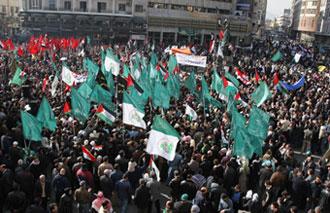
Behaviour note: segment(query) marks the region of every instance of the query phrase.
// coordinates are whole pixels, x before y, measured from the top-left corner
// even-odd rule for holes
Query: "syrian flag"
[[[83,157],[88,160],[94,162],[96,161],[96,158],[95,157],[86,147],[82,146]]]
[[[209,46],[209,52],[210,54],[213,53],[215,45],[215,39],[213,33],[211,34],[211,38]]]
[[[235,68],[235,73],[238,79],[239,80],[245,85],[246,85],[250,84],[248,76],[243,72],[241,71],[236,67]]]
[[[96,151],[100,151],[104,148],[103,147],[102,145],[95,145],[95,147],[94,145],[92,149]]]
[[[104,105],[99,105],[96,112],[97,117],[99,118],[106,123],[110,125],[112,125],[115,121],[116,119],[113,112],[108,111],[102,106]]]
[[[42,87],[42,92],[44,93],[48,84],[49,78],[47,75],[43,80]]]
[[[123,105],[123,123],[129,125],[135,126],[141,128],[146,129],[146,124],[143,118],[145,114],[144,111],[134,99],[127,94],[127,92],[124,92]]]
[[[150,133],[146,150],[149,154],[161,156],[169,161],[171,161],[174,159],[177,145],[178,142],[180,137],[178,133],[168,122],[157,115],[154,119],[153,122],[152,128],[150,132]]]
[[[69,103],[67,102],[65,102],[63,110],[64,113],[66,114],[71,112],[71,108]]]
[[[279,83],[279,79],[278,74],[277,72],[274,73],[273,82],[274,87],[275,86]]]
[[[153,155],[152,154],[150,158],[149,165],[150,171],[154,172],[156,176],[158,182],[159,180],[160,182],[160,172],[153,159]]]
[[[189,116],[190,120],[193,121],[197,119],[197,117],[198,117],[196,112],[187,104],[186,105],[185,114]]]

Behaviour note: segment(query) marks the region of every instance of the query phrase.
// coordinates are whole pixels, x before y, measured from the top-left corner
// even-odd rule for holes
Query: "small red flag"
[[[89,151],[86,147],[82,146],[82,150],[83,156],[84,158],[90,161],[95,162],[96,160],[95,156]]]
[[[279,83],[279,79],[278,74],[279,73],[275,72],[273,80],[273,85],[275,86]]]
[[[257,70],[255,72],[255,77],[257,85],[258,84],[260,79],[260,77]]]
[[[9,39],[11,38],[7,39],[6,43],[8,50],[15,50],[15,47],[11,39]]]
[[[222,40],[224,36],[224,32],[221,30],[219,33],[219,39]]]
[[[22,57],[24,54],[24,52],[21,46],[20,46],[17,51],[17,55],[20,57]]]
[[[71,112],[70,104],[67,102],[65,102],[63,111],[64,113],[68,113]]]
[[[129,86],[134,86],[134,83],[132,78],[131,75],[128,75],[127,79],[126,77],[127,88],[131,87]]]
[[[240,93],[238,91],[234,98],[236,100],[240,100],[241,96],[240,98]]]
[[[225,89],[228,85],[229,84],[226,78],[224,77],[222,77],[223,85]]]

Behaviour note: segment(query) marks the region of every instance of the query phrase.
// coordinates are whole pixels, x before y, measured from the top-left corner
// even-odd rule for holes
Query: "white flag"
[[[189,116],[192,121],[196,120],[197,118],[198,117],[196,112],[187,104],[186,103],[186,107],[185,114]]]

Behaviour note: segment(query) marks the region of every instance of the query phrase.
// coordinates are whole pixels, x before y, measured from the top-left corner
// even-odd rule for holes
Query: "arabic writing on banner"
[[[176,57],[178,64],[192,66],[202,67],[205,68],[207,64],[207,58],[206,56],[202,56],[188,55],[178,53],[177,52]]]

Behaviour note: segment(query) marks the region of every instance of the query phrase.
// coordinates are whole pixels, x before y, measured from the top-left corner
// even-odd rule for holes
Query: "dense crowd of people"
[[[50,82],[56,71],[52,65],[52,49],[33,56],[27,53],[20,58],[10,51],[0,51],[0,77],[1,81],[0,102],[0,133],[1,137],[0,166],[0,212],[49,212],[53,213],[86,212],[129,212],[148,213],[152,212],[175,213],[229,213],[243,210],[255,213],[262,212],[317,212],[330,212],[330,166],[327,155],[316,159],[314,155],[322,156],[328,150],[330,139],[327,127],[330,123],[330,92],[328,88],[330,77],[326,70],[321,73],[318,69],[319,65],[329,66],[329,55],[315,48],[305,46],[294,41],[286,42],[266,41],[253,41],[252,48],[242,48],[231,46],[224,53],[224,59],[215,55],[208,54],[208,67],[197,73],[204,76],[210,86],[213,68],[222,75],[225,69],[229,69],[234,76],[234,67],[238,67],[249,75],[252,83],[238,87],[241,97],[249,106],[237,105],[239,112],[247,117],[252,104],[249,98],[258,85],[253,79],[256,73],[268,84],[272,91],[272,97],[261,106],[271,117],[268,135],[263,145],[263,151],[261,157],[254,154],[251,159],[235,156],[233,150],[234,141],[230,137],[230,114],[223,108],[210,107],[206,109],[183,85],[181,89],[181,98],[177,100],[172,99],[170,108],[164,111],[146,105],[144,118],[148,126],[146,130],[124,125],[122,121],[121,111],[122,95],[125,88],[117,79],[118,88],[113,100],[117,107],[116,121],[111,126],[91,115],[87,123],[81,123],[63,112],[63,105],[69,98],[69,91],[64,92],[66,86],[62,83],[54,98],[49,92],[50,84],[46,92],[42,93],[43,79],[48,76]],[[149,61],[152,51],[158,55],[158,63],[165,68],[170,53],[165,53],[165,47],[157,46],[153,49],[147,45],[139,47],[131,42],[130,45],[85,45],[85,57],[81,56],[79,52],[69,49],[56,51],[55,66],[61,71],[62,63],[61,58],[66,57],[66,63],[73,72],[84,71],[83,58],[88,57],[101,67],[101,52],[110,47],[117,54],[128,61],[133,52],[138,52]],[[149,161],[151,157],[145,150],[152,119],[155,114],[161,114],[181,135],[174,160],[170,161],[156,156],[152,157],[160,172],[160,180],[154,171],[150,171]],[[32,142],[23,139],[20,110],[27,110],[34,115],[43,96],[47,97],[54,111],[57,121],[57,128],[55,132],[44,130],[42,142]],[[276,72],[282,81],[294,83],[304,74],[306,81],[304,86],[294,91],[287,92],[279,91],[273,84],[273,77]],[[29,79],[20,87],[8,84],[14,73],[9,66],[15,61]],[[185,103],[197,110],[198,118],[194,121],[189,120],[185,114]],[[95,162],[87,160],[82,154],[81,146],[86,146],[96,158]],[[182,84],[193,68],[180,66],[179,73]],[[206,47],[192,43],[188,45],[197,55],[205,54]],[[272,62],[271,58],[279,49],[284,57],[278,62]],[[296,53],[302,54],[298,64],[292,60]],[[211,92],[212,96],[225,104],[216,94]],[[294,150],[302,153],[299,158]]]

